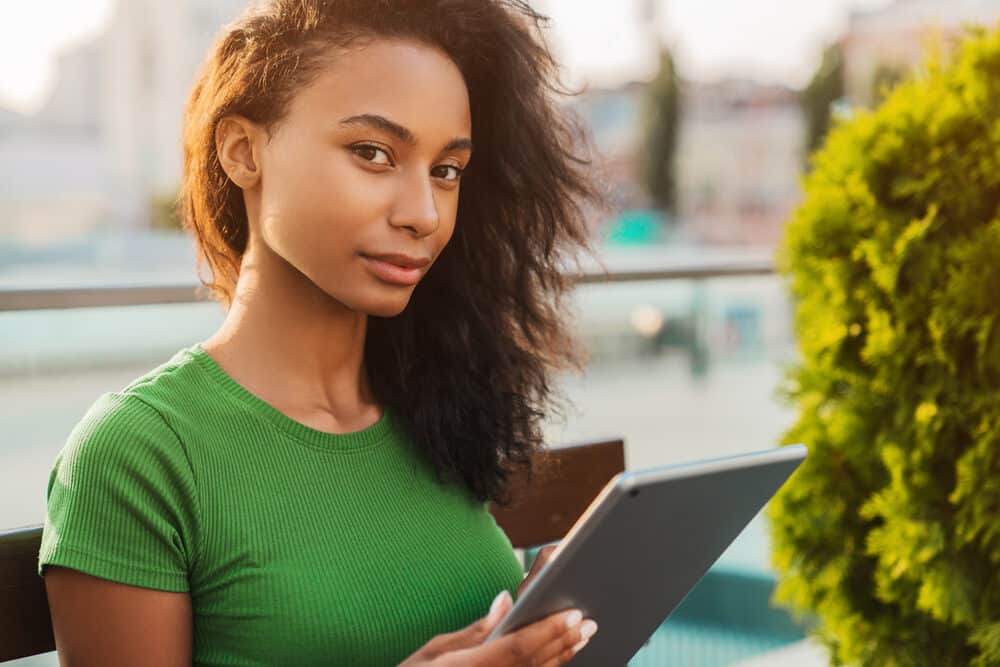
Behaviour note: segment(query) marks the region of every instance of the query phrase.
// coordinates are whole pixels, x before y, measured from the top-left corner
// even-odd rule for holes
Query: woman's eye
[[[450,181],[458,181],[464,170],[454,165],[441,165],[435,168],[435,176]]]
[[[363,159],[377,165],[391,165],[392,163],[387,151],[377,146],[369,144],[360,144],[353,147],[354,152]]]

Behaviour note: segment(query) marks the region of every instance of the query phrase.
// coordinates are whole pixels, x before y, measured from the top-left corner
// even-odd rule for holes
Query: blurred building
[[[600,175],[600,179],[608,187],[614,207],[620,209],[642,208],[648,205],[648,199],[642,191],[640,180],[638,150],[641,140],[640,116],[644,83],[630,82],[620,87],[611,89],[591,88],[578,97],[571,98],[570,105],[591,134],[596,152],[595,169]]]
[[[108,216],[107,153],[100,139],[100,89],[94,83],[100,79],[99,44],[95,41],[80,44],[57,59],[59,75],[44,107],[32,117],[8,112],[0,114],[0,236],[9,243],[27,246],[45,245],[55,239],[71,237],[87,230]]]
[[[22,244],[44,244],[106,228],[110,230],[141,229],[148,225],[151,197],[175,193],[179,182],[181,154],[180,127],[185,102],[199,64],[218,29],[245,8],[247,0],[118,0],[104,33],[66,49],[57,59],[55,84],[40,112],[28,117],[0,112],[0,237]]]
[[[792,209],[800,198],[801,158],[805,134],[804,122],[796,92],[786,87],[743,80],[724,80],[712,83],[687,83],[684,92],[684,116],[678,149],[678,194],[681,218],[697,239],[714,243],[762,245],[775,245]]]
[[[847,98],[853,105],[870,106],[874,98],[881,70],[889,76],[912,69],[922,63],[929,45],[939,44],[947,48],[963,36],[965,26],[978,24],[995,27],[1000,19],[1000,0],[897,0],[886,8],[867,11],[854,11],[850,14],[848,28],[842,43]]]
[[[122,202],[117,218],[133,225],[145,225],[148,218],[148,204],[152,196],[174,193],[178,186],[181,168],[181,124],[184,106],[198,68],[216,32],[246,6],[247,0],[172,0],[166,3],[155,0],[121,0],[104,41],[105,105],[102,112],[104,138],[110,150],[115,192],[130,192],[129,202]]]
[[[787,218],[800,196],[799,179],[804,138],[804,123],[795,90],[743,80],[726,80],[712,83],[687,81],[682,83],[682,117],[676,156],[677,166],[678,224],[686,237],[713,243],[767,245],[775,243]],[[617,209],[647,208],[649,202],[640,184],[640,165],[643,146],[641,119],[643,83],[631,83],[617,89],[592,89],[572,103],[592,131],[600,157],[597,168],[612,192]]]

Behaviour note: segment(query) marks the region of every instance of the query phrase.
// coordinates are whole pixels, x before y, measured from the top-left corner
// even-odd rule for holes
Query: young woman
[[[228,309],[222,328],[119,391],[102,395],[73,431],[52,472],[39,570],[45,576],[57,645],[64,665],[561,665],[582,649],[597,626],[569,609],[494,642],[482,641],[510,607],[524,577],[510,544],[486,510],[486,500],[503,499],[508,473],[542,447],[541,419],[552,404],[551,374],[579,363],[560,312],[566,260],[588,244],[582,209],[596,198],[574,149],[578,134],[553,103],[555,65],[538,35],[539,16],[517,0],[266,0],[223,32],[193,90],[184,121],[183,213],[211,277],[203,279]]]

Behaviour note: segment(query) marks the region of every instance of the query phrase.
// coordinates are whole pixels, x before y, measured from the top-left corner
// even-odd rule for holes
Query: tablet
[[[660,468],[620,473],[612,478],[570,530],[548,562],[519,597],[512,609],[489,636],[488,641],[561,610],[577,608],[598,623],[599,631],[569,664],[600,667],[626,664],[671,613],[731,543],[804,460],[807,448],[798,444],[762,452]]]

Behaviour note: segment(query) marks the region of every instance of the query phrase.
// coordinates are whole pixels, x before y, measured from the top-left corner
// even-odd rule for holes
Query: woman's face
[[[466,85],[458,68],[443,52],[417,42],[380,39],[333,53],[317,78],[296,93],[284,117],[260,149],[259,230],[255,230],[268,248],[329,296],[353,310],[380,316],[394,316],[406,307],[415,286],[447,244],[454,230],[459,197],[459,177],[471,158],[471,119]]]

